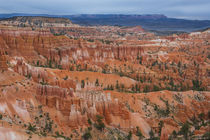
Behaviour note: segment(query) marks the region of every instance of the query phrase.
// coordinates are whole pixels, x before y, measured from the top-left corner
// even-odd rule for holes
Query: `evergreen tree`
[[[83,79],[81,82],[81,88],[84,88],[85,86],[85,81]]]
[[[140,137],[139,138],[139,140],[143,138],[144,137],[138,126],[136,127],[137,129],[136,136]]]
[[[116,84],[116,89],[119,89],[119,84],[117,79]]]
[[[127,140],[131,140],[132,136],[132,132],[130,130],[129,133],[127,137]]]
[[[95,86],[99,86],[99,82],[98,79],[96,79]]]
[[[188,122],[187,122],[183,124],[179,132],[179,134],[185,135],[184,136],[186,140],[188,139],[188,138],[190,127]]]

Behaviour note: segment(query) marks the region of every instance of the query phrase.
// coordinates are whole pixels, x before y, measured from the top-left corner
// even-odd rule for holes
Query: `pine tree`
[[[119,84],[117,79],[116,84],[116,89],[119,89]]]
[[[95,86],[99,86],[99,82],[98,79],[96,79]]]
[[[81,88],[84,88],[85,86],[85,81],[83,79],[81,82]]]

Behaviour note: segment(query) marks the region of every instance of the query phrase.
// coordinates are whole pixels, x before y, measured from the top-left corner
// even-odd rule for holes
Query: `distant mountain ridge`
[[[7,25],[13,25],[21,27],[31,26],[36,27],[67,27],[78,26],[73,24],[72,23],[69,18],[55,17],[39,16],[13,16],[15,17],[0,19],[0,24]]]
[[[148,30],[157,31],[173,31],[188,32],[205,29],[209,27],[210,27],[210,20],[190,20],[182,19],[170,18],[164,15],[159,14],[143,15],[133,15],[113,14],[90,14],[70,15],[57,15],[37,14],[27,14],[16,13],[12,14],[0,14],[0,18],[9,18],[15,16],[35,16],[56,17],[61,17],[70,19],[73,23],[85,26],[105,25],[118,26],[136,26],[141,25],[144,29]]]
[[[71,19],[59,17],[53,18],[55,17],[49,17],[45,16],[47,17],[41,16],[13,16],[15,17],[1,19],[1,21],[3,21],[14,22],[12,21],[27,23],[35,22],[39,24],[40,22],[51,23],[62,23],[67,24],[71,24],[73,23],[69,20]]]

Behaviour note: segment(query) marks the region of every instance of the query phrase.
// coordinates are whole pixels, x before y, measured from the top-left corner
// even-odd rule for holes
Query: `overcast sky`
[[[210,0],[0,0],[0,13],[17,13],[50,14],[58,15],[65,14],[65,15],[72,14],[163,14],[169,17],[183,18],[192,19],[210,19]]]

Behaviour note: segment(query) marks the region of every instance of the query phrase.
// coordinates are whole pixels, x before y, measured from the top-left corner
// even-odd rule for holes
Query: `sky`
[[[210,0],[0,0],[0,13],[18,13],[41,14],[63,15],[82,14],[163,14],[169,17],[181,18],[190,19],[206,19],[210,20]]]

